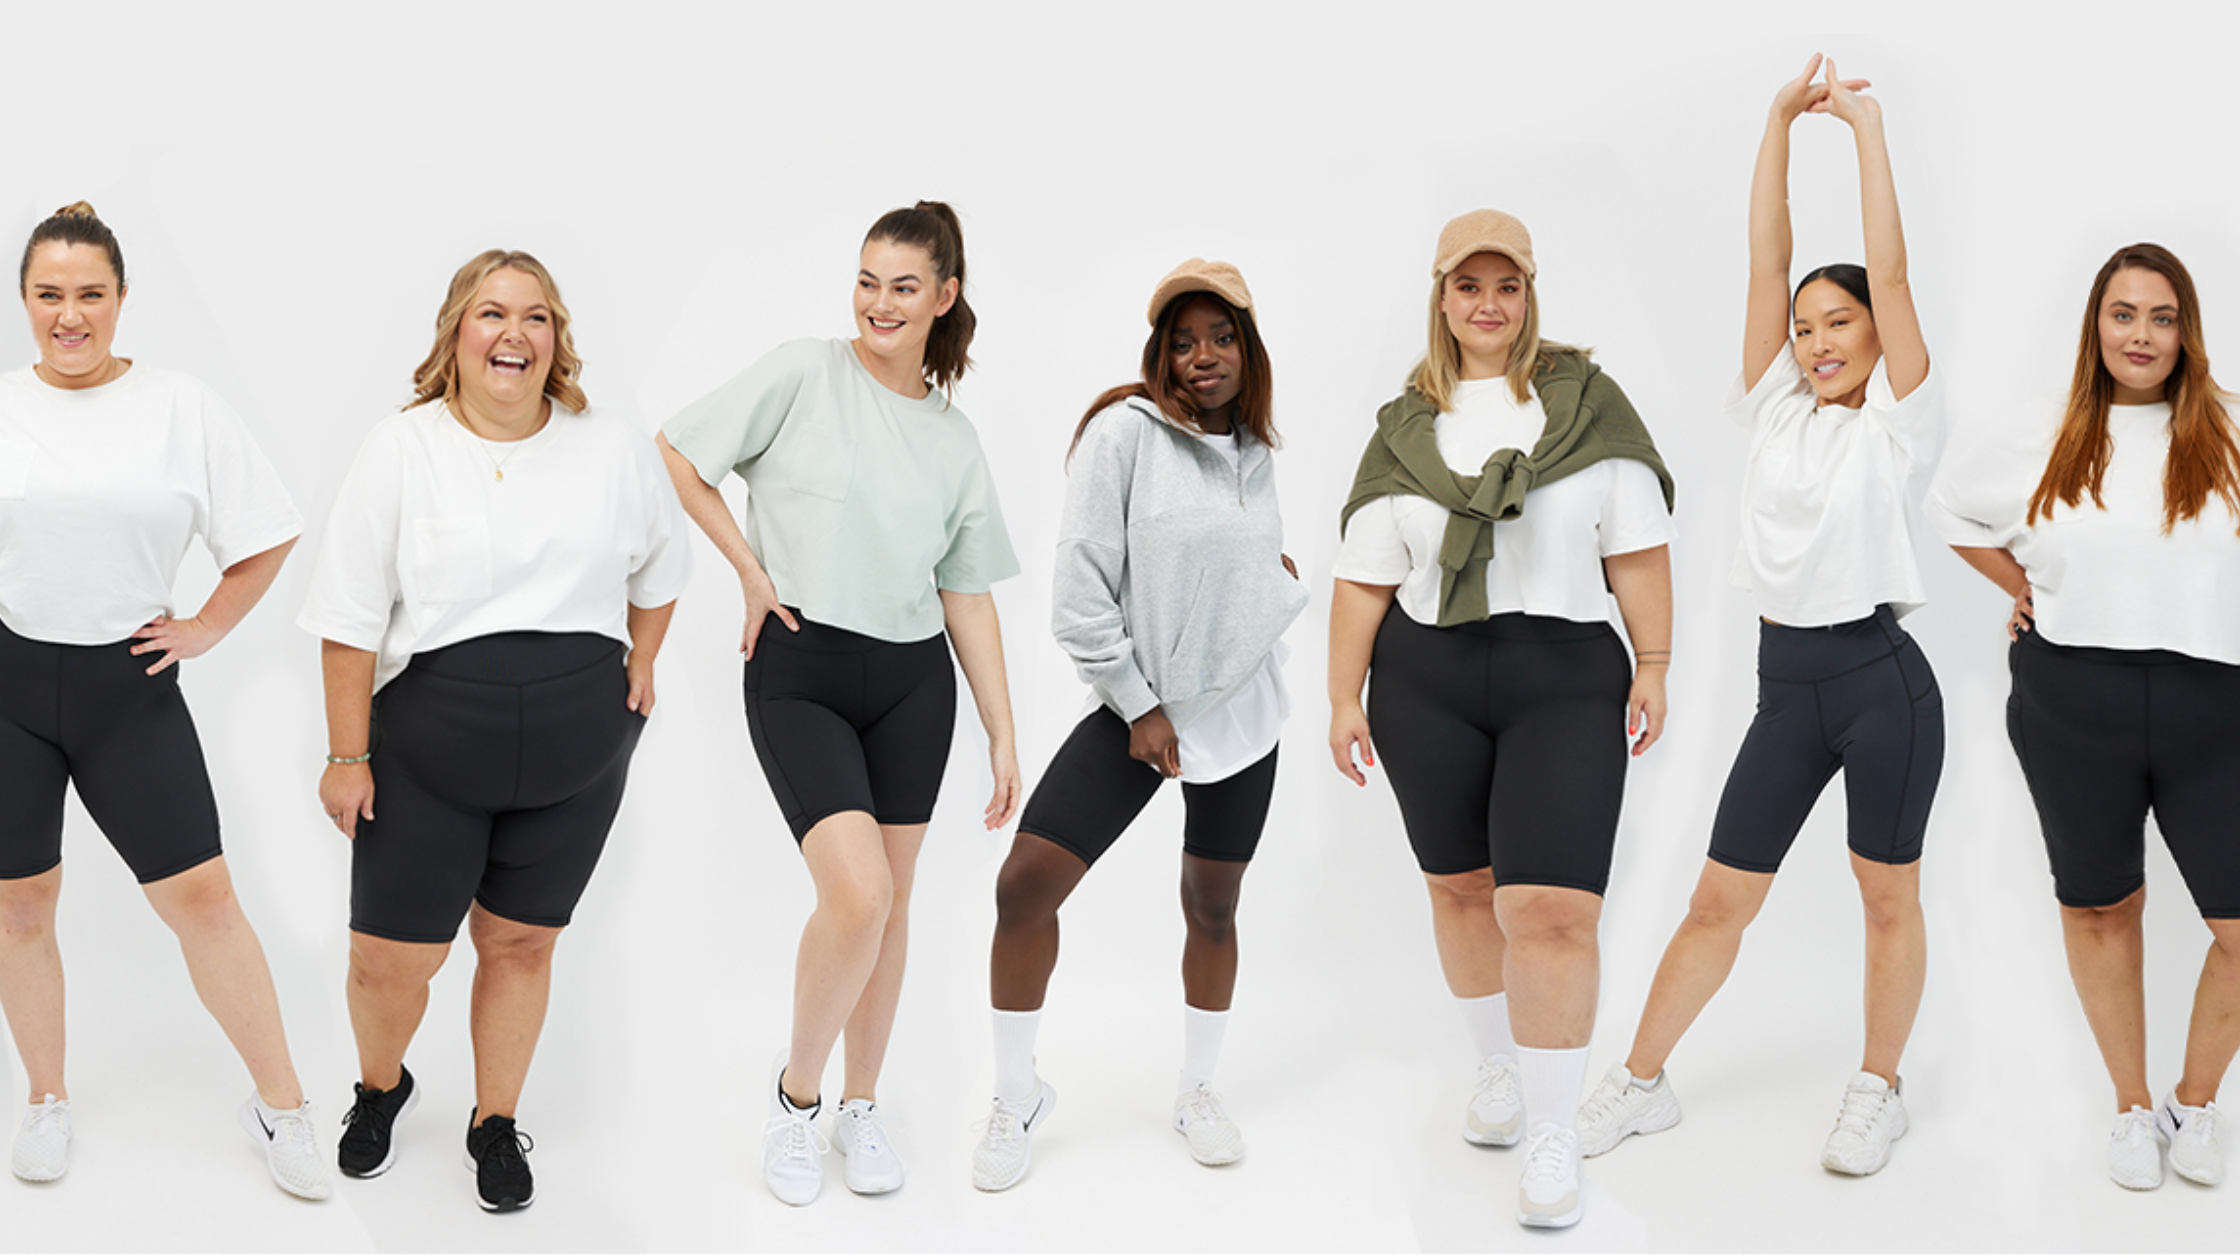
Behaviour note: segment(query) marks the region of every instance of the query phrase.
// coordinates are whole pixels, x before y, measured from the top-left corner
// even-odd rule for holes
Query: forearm
[[[740,524],[733,516],[719,489],[707,483],[689,459],[669,445],[665,435],[656,435],[656,442],[682,505],[690,518],[742,578],[761,574],[762,568],[748,543]]]
[[[1864,267],[1874,285],[1901,288],[1907,284],[1907,261],[1900,214],[1881,116],[1875,111],[1854,123],[1859,165],[1864,237]]]
[[[1333,708],[1359,704],[1371,661],[1377,632],[1395,597],[1397,586],[1370,585],[1342,579],[1334,579],[1331,605],[1328,655],[1328,698]]]
[[[675,600],[658,607],[644,608],[629,604],[627,612],[627,630],[631,643],[630,655],[633,661],[651,662],[659,653],[675,611]]]
[[[946,624],[956,656],[973,696],[983,729],[993,748],[1011,748],[1015,739],[999,620],[992,594],[940,591]]]
[[[1670,659],[1672,622],[1672,592],[1668,546],[1660,546],[1604,558],[1604,568],[1640,668],[1668,666]]]
[[[328,754],[333,757],[356,758],[369,751],[370,714],[377,655],[330,640],[322,640],[321,662],[328,731]]]
[[[1787,202],[1787,174],[1789,162],[1789,120],[1777,107],[1768,117],[1752,178],[1749,218],[1749,260],[1752,273],[1779,275],[1784,293],[1793,255],[1792,229]]]
[[[246,558],[225,569],[220,581],[194,618],[222,635],[231,632],[262,599],[276,579],[296,540],[292,539]]]
[[[2019,599],[2029,586],[2028,573],[2006,548],[1953,546],[1955,553],[1971,567],[1990,580],[2011,598]]]

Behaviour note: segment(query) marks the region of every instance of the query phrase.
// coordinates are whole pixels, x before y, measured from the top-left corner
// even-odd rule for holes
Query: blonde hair
[[[1430,292],[1427,353],[1410,372],[1407,383],[1438,411],[1450,412],[1461,369],[1459,345],[1450,328],[1443,310],[1444,287],[1451,272],[1437,274]],[[1520,405],[1529,401],[1531,380],[1537,372],[1551,365],[1556,354],[1569,353],[1588,356],[1592,350],[1541,339],[1540,332],[1540,311],[1535,281],[1520,272],[1519,279],[1527,286],[1526,315],[1510,347],[1504,374],[1514,398]]]
[[[577,413],[589,408],[586,394],[578,382],[583,364],[573,345],[569,312],[550,273],[536,258],[526,252],[492,249],[479,254],[456,271],[436,321],[434,347],[413,374],[414,395],[407,408],[440,399],[449,404],[458,393],[457,341],[464,316],[484,282],[497,271],[510,268],[530,276],[540,283],[553,318],[555,352],[542,393]]]

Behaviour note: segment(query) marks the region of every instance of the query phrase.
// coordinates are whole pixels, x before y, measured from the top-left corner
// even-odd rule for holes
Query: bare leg
[[[2183,1075],[2176,1088],[2176,1101],[2185,1106],[2202,1106],[2215,1099],[2223,1077],[2240,1048],[2240,919],[2206,919],[2214,938],[2203,967],[2192,1013]]]
[[[996,1010],[1033,1011],[1041,1009],[1059,952],[1059,908],[1089,870],[1079,857],[1045,838],[1019,832],[995,884],[998,920],[991,949],[991,1001]]]
[[[2142,928],[2145,891],[2143,887],[2125,899],[2108,907],[2085,909],[2063,906],[2060,911],[2071,976],[2116,1091],[2119,1114],[2135,1106],[2153,1109],[2156,1104],[2146,1080]]]
[[[64,976],[55,935],[55,918],[62,877],[60,865],[46,872],[20,879],[0,880],[0,1013],[4,1013],[29,1079],[29,1102],[40,1103],[48,1093],[61,1100],[68,1097],[64,1076],[65,1043]]]
[[[1227,1011],[1231,1005],[1238,964],[1238,949],[1234,929],[1234,917],[1247,864],[1183,855],[1181,892],[1186,928],[1183,969],[1185,999],[1189,1006],[1206,1011]]]
[[[346,993],[360,1064],[360,1082],[370,1089],[389,1090],[400,1085],[403,1058],[426,1010],[429,982],[449,955],[451,943],[404,942],[353,932]]]
[[[927,829],[922,825],[879,828],[890,874],[892,891],[891,905],[880,940],[878,960],[845,1026],[844,1098],[876,1101],[876,1089],[895,1021],[907,955],[908,915],[916,861]]]
[[[1495,886],[1490,867],[1451,875],[1425,875],[1431,901],[1434,937],[1442,971],[1451,993],[1458,998],[1478,998],[1505,991],[1504,973],[1507,943],[1495,909]]]
[[[553,949],[561,929],[531,925],[506,919],[475,903],[468,917],[469,934],[477,955],[469,1022],[475,1054],[477,1109],[473,1121],[478,1124],[485,1116],[517,1116],[521,1093],[544,1022],[549,998]]]
[[[1918,1013],[1926,977],[1926,929],[1919,896],[1919,861],[1894,866],[1851,855],[1851,864],[1861,890],[1866,926],[1865,1043],[1861,1068],[1895,1084],[1898,1078],[1898,1066]]]
[[[1691,900],[1688,915],[1674,934],[1660,962],[1625,1066],[1638,1079],[1651,1080],[1661,1073],[1672,1050],[1731,973],[1745,930],[1761,910],[1773,882],[1774,874],[1744,871],[1707,859]]]
[[[272,978],[259,941],[237,903],[224,857],[217,857],[176,875],[145,885],[143,891],[159,916],[176,935],[197,994],[243,1060],[266,1107],[290,1111],[303,1105],[301,1088],[289,1054]]]
[[[1494,898],[1501,932],[1508,944],[1505,968],[1511,1022],[1519,1045],[1547,1049],[1572,1049],[1586,1046],[1591,1036],[1599,987],[1599,955],[1597,933],[1602,897],[1582,890],[1536,885],[1512,885],[1497,889]]]
[[[809,1107],[819,1099],[819,1083],[834,1045],[859,1002],[878,962],[895,893],[882,831],[867,812],[847,811],[821,819],[803,839],[802,851],[817,891],[817,904],[803,930],[797,958],[792,1030],[781,1088],[798,1106]]]

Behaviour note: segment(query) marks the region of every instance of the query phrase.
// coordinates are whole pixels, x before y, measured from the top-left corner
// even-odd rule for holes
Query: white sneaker
[[[1533,1126],[1527,1147],[1525,1168],[1519,1187],[1519,1221],[1524,1225],[1545,1228],[1561,1228],[1576,1224],[1582,1217],[1578,1134],[1543,1121]]]
[[[1581,1156],[1594,1157],[1608,1152],[1629,1135],[1658,1133],[1674,1126],[1681,1120],[1681,1111],[1667,1072],[1660,1072],[1654,1083],[1646,1089],[1638,1085],[1624,1062],[1614,1065],[1579,1107],[1576,1121]]]
[[[771,1071],[769,1115],[765,1126],[762,1164],[765,1183],[775,1196],[789,1205],[800,1206],[814,1201],[821,1189],[823,1169],[822,1156],[831,1146],[816,1126],[817,1107],[801,1110],[786,1097],[780,1083],[786,1064],[786,1055],[781,1052]]]
[[[1216,1167],[1235,1163],[1244,1156],[1244,1144],[1239,1127],[1226,1115],[1220,1095],[1209,1088],[1200,1087],[1177,1095],[1174,1113],[1174,1127],[1187,1139],[1192,1157],[1201,1165]]]
[[[994,1099],[986,1129],[975,1149],[973,1160],[973,1184],[978,1189],[991,1192],[1009,1189],[1025,1177],[1029,1164],[1031,1133],[1053,1113],[1057,1097],[1053,1088],[1037,1076],[1033,1095],[1021,1100]]]
[[[1486,1056],[1477,1067],[1478,1085],[1466,1108],[1462,1133],[1467,1142],[1478,1146],[1505,1147],[1515,1145],[1522,1134],[1524,1117],[1517,1063],[1513,1056],[1504,1052]]]
[[[844,1100],[836,1112],[833,1143],[845,1157],[845,1182],[852,1192],[863,1195],[884,1194],[900,1188],[904,1180],[904,1166],[886,1134],[875,1102],[866,1099]]]
[[[262,1144],[272,1178],[286,1193],[308,1200],[324,1200],[332,1194],[332,1185],[315,1138],[307,1101],[292,1110],[268,1109],[253,1091],[238,1112],[241,1127]]]
[[[2155,1114],[2142,1107],[2135,1106],[2119,1116],[2111,1133],[2107,1157],[2110,1177],[2118,1184],[2131,1190],[2153,1190],[2163,1183],[2163,1138],[2159,1131]]]
[[[2157,1115],[2158,1129],[2169,1142],[2169,1161],[2171,1169],[2186,1179],[2205,1186],[2218,1185],[2224,1170],[2223,1159],[2217,1144],[2216,1129],[2218,1114],[2214,1100],[2197,1108],[2178,1103],[2173,1095],[2167,1096]]]
[[[14,1140],[12,1165],[14,1176],[28,1182],[47,1182],[57,1180],[67,1172],[69,1143],[71,1135],[70,1102],[46,1093],[43,1102],[29,1105]]]
[[[1875,1074],[1863,1071],[1856,1073],[1847,1086],[1835,1126],[1823,1150],[1821,1164],[1830,1171],[1861,1177],[1879,1172],[1888,1161],[1892,1144],[1907,1133],[1908,1120],[1902,1098],[1902,1077],[1894,1087]]]

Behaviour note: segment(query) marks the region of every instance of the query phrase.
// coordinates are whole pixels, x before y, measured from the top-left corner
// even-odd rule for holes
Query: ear
[[[117,301],[120,306],[129,292],[128,286],[120,284],[117,293]]]
[[[936,318],[946,315],[953,306],[961,291],[961,282],[954,276],[943,282],[940,291],[940,298],[936,313]]]

